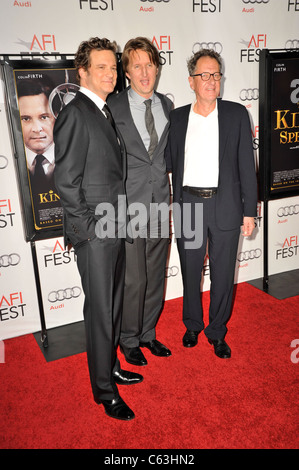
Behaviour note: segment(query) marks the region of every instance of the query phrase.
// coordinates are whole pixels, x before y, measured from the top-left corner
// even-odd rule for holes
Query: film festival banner
[[[277,274],[281,272],[289,271],[298,269],[299,263],[299,197],[290,197],[288,198],[274,200],[269,202],[269,221],[270,225],[269,236],[269,274]]]
[[[40,240],[36,242],[37,255],[38,259],[40,280],[43,287],[42,292],[42,297],[44,309],[44,314],[47,328],[52,328],[83,320],[83,310],[84,296],[80,278],[76,263],[76,257],[74,249],[66,250],[64,246],[64,242],[63,237],[44,240]]]

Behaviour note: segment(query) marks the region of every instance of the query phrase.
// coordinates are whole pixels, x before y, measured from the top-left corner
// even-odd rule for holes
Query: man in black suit
[[[159,68],[159,55],[157,49],[147,38],[139,37],[127,41],[122,54],[122,59],[124,71],[131,85],[119,94],[111,95],[108,101],[117,126],[125,142],[128,166],[127,171],[126,190],[133,223],[135,204],[142,205],[144,218],[134,235],[134,242],[126,245],[126,269],[124,299],[120,343],[127,362],[140,366],[146,365],[147,361],[140,348],[148,348],[154,356],[167,357],[172,354],[169,349],[156,339],[156,325],[161,312],[164,292],[165,269],[168,250],[169,232],[168,206],[169,202],[169,183],[164,156],[169,126],[169,114],[173,103],[164,95],[157,93],[154,89]],[[155,205],[163,203],[166,210],[161,212],[162,216],[159,220]]]
[[[119,395],[116,384],[131,384],[141,382],[142,376],[121,369],[116,354],[119,339],[124,279],[124,226],[125,220],[123,212],[127,209],[118,203],[125,200],[124,182],[125,178],[126,158],[121,136],[117,135],[109,119],[111,116],[105,102],[109,93],[113,92],[117,77],[116,45],[106,39],[92,38],[81,43],[75,58],[75,64],[80,80],[80,89],[74,99],[59,114],[54,129],[55,153],[55,179],[64,212],[64,227],[66,243],[71,242],[77,255],[77,262],[85,295],[84,316],[86,330],[87,354],[92,389],[95,402],[103,404],[106,412],[109,416],[119,419],[128,420],[134,418],[134,413],[125,403]],[[105,215],[106,208],[111,215],[108,221]],[[108,222],[109,228],[108,233],[105,226]]]
[[[184,290],[183,311],[183,321],[187,329],[182,341],[185,347],[192,347],[197,344],[199,332],[203,330],[218,357],[227,358],[231,356],[230,348],[224,339],[227,332],[227,322],[230,316],[234,281],[235,265],[241,224],[243,225],[242,234],[249,237],[253,232],[257,205],[257,190],[250,122],[246,108],[236,103],[219,100],[222,59],[215,51],[203,49],[192,56],[188,63],[189,83],[196,99],[194,104],[181,107],[171,112],[169,140],[166,155],[168,170],[172,172],[173,200],[181,210],[174,210],[174,221],[181,265]],[[201,274],[208,242],[208,248],[211,284],[210,295],[209,324],[205,328],[200,297]],[[191,233],[196,234],[191,240]]]
[[[36,208],[40,208],[40,193],[47,193],[51,190],[56,192],[53,175],[55,163],[54,160],[54,151],[53,130],[55,119],[50,109],[49,98],[53,85],[45,79],[41,80],[35,79],[18,81],[18,100],[23,136],[25,147],[28,172],[30,182],[32,197]]]

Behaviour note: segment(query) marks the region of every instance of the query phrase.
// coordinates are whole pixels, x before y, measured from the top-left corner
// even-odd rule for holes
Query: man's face
[[[114,91],[117,79],[117,69],[116,58],[114,54],[111,50],[92,50],[90,54],[90,67],[85,71],[82,67],[79,71],[80,77],[80,85],[88,89],[96,94],[104,101],[105,101],[108,95]]]
[[[53,128],[55,120],[50,110],[48,100],[45,94],[42,94],[30,96],[24,96],[19,99],[19,107],[25,146],[37,154],[41,154],[46,151],[53,142]]]
[[[127,76],[130,80],[131,88],[141,96],[147,99],[151,96],[155,85],[158,69],[151,61],[148,53],[142,50],[137,49],[136,51],[130,51],[129,62],[127,69]]]
[[[220,85],[221,81],[215,81],[212,75],[208,81],[203,81],[200,75],[196,77],[189,77],[189,83],[192,90],[194,90],[196,96],[197,102],[203,103],[211,103],[215,102],[220,92]],[[213,73],[220,71],[219,65],[216,59],[209,57],[201,57],[197,62],[194,74],[206,72]]]

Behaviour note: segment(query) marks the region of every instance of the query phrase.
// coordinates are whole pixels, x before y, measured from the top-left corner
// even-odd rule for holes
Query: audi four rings
[[[254,259],[260,258],[260,257],[262,253],[261,249],[257,248],[259,249],[254,249],[243,252],[238,253],[238,257],[237,258],[239,262],[246,261]]]
[[[257,3],[267,3],[270,1],[268,0],[243,0],[243,3],[252,3],[250,4]]]
[[[298,49],[299,47],[299,39],[290,39],[286,41],[285,46],[286,49]]]
[[[165,277],[167,278],[171,277],[175,277],[179,272],[179,270],[178,266],[174,266],[170,267],[166,267],[165,270]]]
[[[195,50],[195,46],[198,46],[198,50],[202,49],[211,49],[220,54],[222,53],[223,47],[221,43],[219,42],[197,42],[193,44],[192,52],[195,53],[197,50]]]
[[[77,286],[75,286],[75,287],[63,289],[59,289],[58,291],[51,291],[48,296],[48,301],[52,303],[59,301],[68,300],[72,298],[76,298],[80,296],[81,292],[81,288]]]
[[[0,258],[0,268],[3,267],[15,266],[19,264],[21,259],[20,255],[16,253],[12,253],[8,255],[1,255]]]
[[[259,98],[259,89],[257,88],[252,88],[247,89],[242,89],[239,96],[241,101],[245,101],[247,100],[249,101],[254,100],[258,100]]]
[[[299,213],[299,204],[295,204],[297,205],[286,206],[284,207],[280,207],[277,212],[277,216],[279,217],[283,217],[287,216],[296,215]]]
[[[0,169],[5,169],[8,165],[8,161],[7,157],[3,156],[5,155],[0,155]]]

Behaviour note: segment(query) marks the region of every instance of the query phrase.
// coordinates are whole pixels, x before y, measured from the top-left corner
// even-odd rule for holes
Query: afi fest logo
[[[56,51],[56,46],[55,35],[43,34],[40,36],[38,36],[34,34],[31,44],[30,49],[32,52],[33,48],[38,49],[43,52],[51,50]]]
[[[171,65],[171,57],[173,53],[173,50],[171,50],[171,37],[166,35],[161,35],[163,36],[154,36],[152,40],[152,42],[157,48],[159,52],[160,63],[161,65],[165,65],[166,64]]]
[[[281,248],[276,251],[276,260],[279,259],[283,259],[298,255],[298,235],[293,235],[291,236],[286,238],[283,243]]]
[[[192,8],[193,6],[193,14],[194,12],[205,13],[214,13],[221,12],[221,0],[203,0],[199,1],[193,0],[192,3],[193,3]]]
[[[240,54],[240,62],[258,62],[259,60],[259,56],[261,49],[266,48],[267,46],[267,35],[265,34],[259,34],[255,35],[252,35],[250,39],[248,45],[246,41],[243,40],[240,42],[248,46],[244,49],[241,49]]]
[[[25,317],[25,312],[24,307],[27,305],[23,301],[23,297],[22,292],[15,292],[0,296],[0,322],[7,321],[15,319],[19,317]]]
[[[114,0],[79,0],[79,6],[80,10],[85,9],[94,10],[99,11],[97,10],[105,11],[109,9],[114,10]]]
[[[61,265],[68,264],[71,262],[76,262],[76,257],[74,249],[72,249],[69,251],[64,249],[58,239],[55,243],[55,244],[51,253],[49,254],[44,255],[44,264],[45,268],[49,267],[50,266],[57,266]]]
[[[1,199],[0,202],[0,228],[13,227],[13,220],[16,212],[12,212],[12,207],[11,200],[9,199]]]

